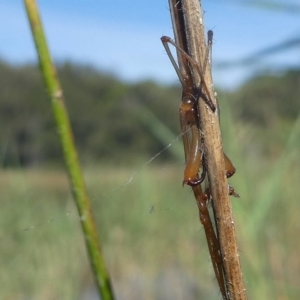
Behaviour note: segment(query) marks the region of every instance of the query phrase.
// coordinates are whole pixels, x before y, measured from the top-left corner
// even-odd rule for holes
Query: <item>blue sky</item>
[[[40,0],[38,2],[49,45],[54,59],[59,62],[67,60],[91,65],[99,69],[108,70],[123,79],[129,81],[152,79],[165,83],[169,83],[178,81],[175,73],[160,41],[162,35],[173,36],[167,0],[146,1],[142,0],[126,0],[104,1],[86,0],[82,1]],[[241,5],[242,1],[203,0],[202,5],[205,11],[205,24],[207,29],[214,29],[213,65],[219,62],[241,59],[248,56],[257,51],[293,38],[300,36],[300,7],[299,0],[290,1],[286,0],[280,2],[286,4],[293,3],[299,6],[299,11],[295,9],[289,12],[273,9],[265,9],[259,6]],[[0,21],[0,57],[12,63],[23,63],[36,61],[36,55],[26,17],[23,1],[1,0],[0,5],[1,16]],[[295,67],[300,65],[300,44],[298,47],[266,57],[257,64],[246,67],[213,70],[215,84],[227,88],[235,87],[255,72],[271,68],[275,65],[284,67],[288,66]]]

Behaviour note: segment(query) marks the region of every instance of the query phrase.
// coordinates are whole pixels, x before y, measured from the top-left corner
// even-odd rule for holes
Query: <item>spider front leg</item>
[[[201,81],[200,86],[196,88],[197,90],[197,98],[201,97],[214,113],[216,111],[216,107],[211,98],[209,90],[204,79],[205,71],[208,58],[210,52],[209,49],[211,47],[211,43],[209,43],[207,48],[205,62],[204,70],[203,72],[200,62],[199,64],[185,51],[180,47],[169,37],[163,36],[161,40],[166,51],[184,89],[185,83],[185,79],[179,68],[176,63],[174,58],[170,50],[168,43],[172,44],[190,64],[195,69],[199,76]],[[195,76],[191,76],[194,78],[188,78],[192,80],[193,84],[195,84],[194,77]],[[204,86],[205,94],[201,91]]]
[[[192,188],[195,196],[197,200],[198,207],[200,220],[203,226],[208,243],[209,250],[213,264],[214,271],[222,294],[222,299],[226,299],[226,288],[223,268],[221,252],[220,248],[220,244],[213,226],[210,214],[208,208],[208,202],[210,197],[209,190],[203,192],[201,186],[199,185]]]

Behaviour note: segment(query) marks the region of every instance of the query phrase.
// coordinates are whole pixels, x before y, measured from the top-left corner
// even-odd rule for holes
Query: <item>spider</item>
[[[203,71],[200,65],[188,54],[169,37],[163,36],[161,40],[182,85],[182,102],[179,109],[181,131],[182,133],[186,159],[186,163],[184,173],[183,185],[186,184],[192,186],[200,185],[204,180],[206,175],[206,167],[204,154],[203,143],[200,132],[199,112],[198,111],[198,99],[202,98],[212,111],[216,112],[216,107],[211,98],[206,84],[204,78],[207,63],[212,43],[213,32],[209,29],[208,34],[208,43]],[[193,76],[184,71],[180,70],[169,48],[169,43],[173,45],[189,63],[193,66],[200,77],[201,81],[200,85],[197,87],[194,83]],[[225,170],[227,178],[231,177],[235,173],[235,169],[229,158],[224,154]],[[202,166],[202,172],[199,178],[198,172]],[[203,93],[202,89],[203,87],[206,93]]]

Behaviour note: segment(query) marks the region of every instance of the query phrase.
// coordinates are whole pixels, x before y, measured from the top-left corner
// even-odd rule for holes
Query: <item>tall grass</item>
[[[155,165],[155,161],[141,168],[144,163],[140,163],[137,168],[120,169],[113,167],[104,169],[86,168],[85,174],[92,201],[93,209],[104,246],[103,250],[112,278],[118,299],[220,299],[203,232],[199,222],[197,208],[189,188],[181,188],[183,160],[171,165]],[[297,299],[300,293],[299,280],[300,261],[298,252],[300,241],[298,237],[300,201],[299,118],[284,135],[280,133],[282,123],[275,128],[261,129],[234,121],[227,99],[221,100],[224,149],[236,166],[237,172],[230,182],[241,195],[240,199],[232,198],[235,221],[244,275],[250,299]],[[66,175],[59,171],[27,170],[1,170],[0,175],[0,231],[1,247],[0,264],[2,268],[0,275],[0,299],[80,299],[93,284],[79,226],[79,221],[68,188]],[[261,151],[267,143],[276,150],[274,155],[267,156]],[[281,148],[272,136],[278,137]]]
[[[131,168],[123,169],[112,167],[98,169],[96,165],[85,169],[85,175],[92,202],[93,209],[103,243],[103,250],[114,285],[118,299],[220,299],[203,232],[198,219],[198,211],[189,187],[182,188],[183,154],[182,159],[171,165],[155,165],[155,161],[143,167],[148,158]],[[221,99],[221,118],[225,151],[236,166],[237,172],[229,181],[240,195],[240,199],[232,198],[233,209],[244,275],[250,299],[298,299],[300,292],[299,258],[300,240],[297,233],[300,228],[300,220],[298,214],[300,210],[300,163],[299,154],[300,118],[293,124],[277,123],[271,128],[261,128],[234,120],[228,99]],[[66,175],[60,171],[28,170],[0,170],[0,232],[1,246],[0,299],[75,299],[81,297],[93,284],[79,226],[79,221],[68,188]],[[266,144],[271,151],[269,155],[265,155]],[[174,136],[170,136],[165,145],[174,140]],[[177,141],[170,147],[177,147],[181,142]]]
[[[137,172],[133,169],[109,168],[99,171],[94,167],[85,171],[94,211],[104,246],[103,250],[111,273],[118,299],[220,299],[202,229],[199,223],[197,208],[189,189],[181,186],[183,162],[179,160],[177,164],[166,166],[149,165]],[[0,263],[2,267],[0,299],[13,299],[24,297],[35,299],[76,299],[93,284],[76,216],[63,172],[20,171],[1,171],[1,178],[1,249]],[[256,141],[255,136],[247,127],[230,127],[230,118],[226,120],[226,106],[222,110],[227,130],[224,135],[225,149],[239,171],[230,181],[241,195],[240,199],[232,198],[235,222],[246,284],[250,299],[299,299],[300,261],[298,251],[300,244],[297,234],[300,224],[299,216],[300,172],[297,151],[284,152],[278,157],[267,159],[251,148]],[[281,167],[283,163],[288,158],[288,163]]]
[[[284,122],[279,119],[273,128],[258,128],[243,124],[238,125],[231,123],[230,110],[225,106],[225,116],[231,136],[229,140],[234,154],[236,166],[238,171],[233,180],[235,186],[243,197],[238,201],[233,201],[239,236],[242,260],[250,298],[255,299],[297,299],[300,290],[296,287],[300,277],[296,270],[299,269],[300,260],[294,255],[300,247],[300,242],[297,238],[297,233],[300,223],[297,213],[300,206],[299,202],[300,162],[299,155],[300,117],[290,126],[285,126]],[[273,149],[275,154],[271,150],[267,156],[262,149],[267,145],[269,149]],[[295,263],[292,267],[291,260]]]

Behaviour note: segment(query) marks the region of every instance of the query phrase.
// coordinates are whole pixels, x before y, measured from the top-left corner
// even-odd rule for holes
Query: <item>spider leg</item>
[[[161,39],[166,50],[168,54],[176,71],[178,76],[182,76],[178,67],[171,53],[168,43],[172,44],[175,48],[179,50],[184,57],[191,63],[197,72],[200,77],[201,81],[200,85],[199,90],[201,90],[203,86],[207,95],[207,102],[210,102],[209,106],[214,113],[216,109],[216,108],[211,98],[208,88],[204,79],[204,74],[202,70],[200,65],[188,54],[180,47],[170,38],[165,36],[164,35]],[[182,80],[179,78],[182,84],[184,81],[182,77]],[[175,68],[174,63],[177,67]],[[177,71],[176,68],[178,69]]]

